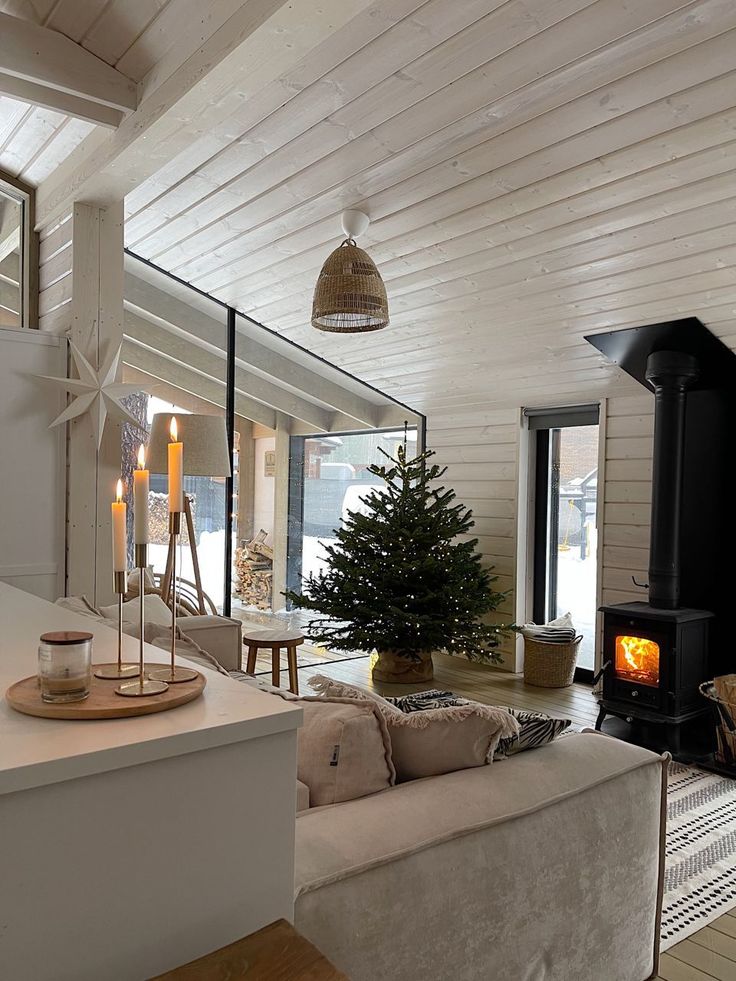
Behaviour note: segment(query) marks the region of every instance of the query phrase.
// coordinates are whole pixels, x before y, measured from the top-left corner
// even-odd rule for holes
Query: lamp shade
[[[348,238],[328,256],[318,277],[313,300],[312,325],[320,330],[341,333],[356,333],[379,330],[387,326],[389,322],[388,302],[385,286],[376,266],[367,253]]]
[[[226,422],[223,416],[196,414],[182,414],[172,412],[154,414],[146,457],[146,465],[152,473],[167,473],[167,446],[170,441],[169,428],[172,415],[176,415],[178,428],[178,438],[183,444],[183,468],[186,475],[193,476],[229,477],[231,473],[228,449]]]

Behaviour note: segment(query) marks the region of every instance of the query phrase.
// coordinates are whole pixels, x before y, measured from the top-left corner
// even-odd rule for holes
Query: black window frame
[[[533,505],[532,576],[532,615],[535,622],[542,623],[554,618],[557,610],[552,608],[552,597],[556,596],[557,564],[556,559],[559,513],[549,505],[559,492],[560,429],[591,425],[600,426],[600,408],[598,404],[523,411],[534,438],[533,457],[534,490]],[[575,681],[590,684],[593,680],[595,669],[576,667]],[[597,514],[602,502],[599,496],[597,502]]]

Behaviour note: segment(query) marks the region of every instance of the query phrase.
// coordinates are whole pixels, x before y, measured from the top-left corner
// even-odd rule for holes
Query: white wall
[[[274,505],[275,477],[264,475],[265,459],[265,452],[274,451],[276,443],[275,437],[259,437],[254,440],[255,445],[254,464],[254,516],[253,523],[254,535],[262,528],[268,533],[268,544],[274,547]]]
[[[65,427],[47,428],[65,405],[63,391],[56,386],[36,380],[34,375],[66,376],[66,343],[60,339],[36,331],[0,329],[0,459],[2,466],[0,485],[0,577],[6,582],[52,601],[64,593]]]

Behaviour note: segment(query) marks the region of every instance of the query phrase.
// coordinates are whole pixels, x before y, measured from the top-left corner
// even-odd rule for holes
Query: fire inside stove
[[[616,637],[615,666],[615,672],[618,677],[626,680],[656,687],[659,683],[659,669],[660,649],[658,644],[650,639],[631,636],[620,635]]]

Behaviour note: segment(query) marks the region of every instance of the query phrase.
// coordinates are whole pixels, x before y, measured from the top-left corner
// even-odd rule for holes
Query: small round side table
[[[256,660],[259,649],[267,649],[271,651],[272,664],[272,682],[275,687],[280,687],[280,657],[282,648],[286,650],[289,676],[289,690],[294,694],[299,694],[297,670],[297,647],[304,642],[304,636],[297,631],[276,627],[257,627],[243,629],[243,645],[248,648],[247,665],[246,671],[250,674],[255,673]]]

